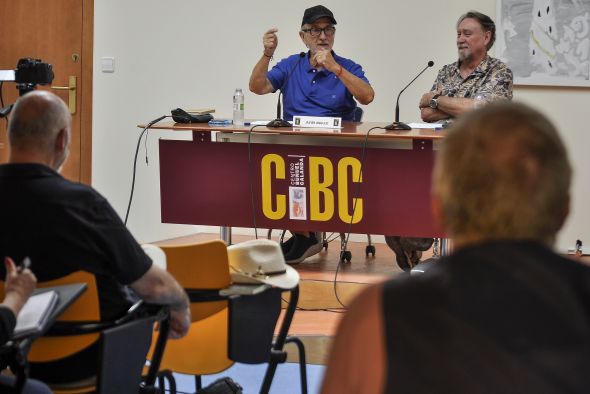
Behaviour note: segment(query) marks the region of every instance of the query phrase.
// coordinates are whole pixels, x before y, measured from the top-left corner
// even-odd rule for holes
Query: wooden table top
[[[269,128],[265,126],[238,126],[230,125],[226,126],[212,125],[205,123],[184,123],[162,122],[149,127],[152,129],[175,130],[186,130],[202,132],[212,131],[238,133],[246,133],[252,129],[253,133],[268,134],[301,135],[318,136],[336,136],[352,138],[365,138],[369,131],[369,139],[408,139],[435,140],[444,138],[447,132],[446,130],[423,129],[401,130],[385,130],[384,127],[389,123],[381,122],[343,122],[343,127],[339,129],[299,128]],[[141,129],[146,125],[138,125]]]

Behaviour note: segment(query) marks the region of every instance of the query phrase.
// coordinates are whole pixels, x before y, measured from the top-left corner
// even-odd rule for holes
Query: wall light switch
[[[101,71],[104,73],[113,73],[115,70],[114,59],[115,61],[114,57],[102,57],[101,60]]]

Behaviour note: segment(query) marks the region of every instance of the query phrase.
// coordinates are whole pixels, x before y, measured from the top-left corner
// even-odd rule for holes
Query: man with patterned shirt
[[[458,61],[444,66],[439,72],[431,90],[422,96],[419,105],[422,119],[427,122],[433,122],[453,118],[476,107],[480,101],[487,102],[503,99],[512,100],[513,74],[506,64],[497,59],[490,57],[487,53],[494,43],[496,27],[491,18],[473,10],[460,17],[457,23],[457,35]]]
[[[451,119],[475,108],[487,102],[512,99],[513,75],[507,65],[497,59],[490,57],[487,53],[494,43],[496,27],[492,19],[486,15],[475,11],[470,11],[460,17],[457,23],[457,35],[458,61],[444,66],[439,72],[430,92],[424,94],[421,98],[419,105],[422,119],[427,122],[443,121]],[[395,253],[398,265],[405,270],[409,270],[420,261],[421,251],[427,250],[432,244],[433,238],[411,238],[395,236],[386,236],[386,242]]]

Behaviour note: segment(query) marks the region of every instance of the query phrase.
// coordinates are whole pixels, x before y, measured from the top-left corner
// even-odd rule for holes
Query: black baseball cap
[[[312,7],[305,10],[304,15],[302,21],[302,26],[306,24],[312,24],[317,20],[321,18],[328,18],[333,25],[337,24],[333,14],[329,9],[321,5],[316,6]]]

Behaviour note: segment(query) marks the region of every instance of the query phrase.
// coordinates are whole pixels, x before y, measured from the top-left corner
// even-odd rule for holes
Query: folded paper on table
[[[22,308],[17,317],[17,322],[12,339],[17,339],[36,334],[41,334],[44,328],[44,326],[57,304],[58,300],[58,293],[52,290],[32,295]]]
[[[205,108],[191,109],[187,109],[186,112],[196,115],[201,115],[215,113],[215,108],[211,108]]]
[[[443,128],[443,124],[439,123],[423,123],[415,122],[413,123],[408,123],[409,126],[413,129],[438,129]]]

